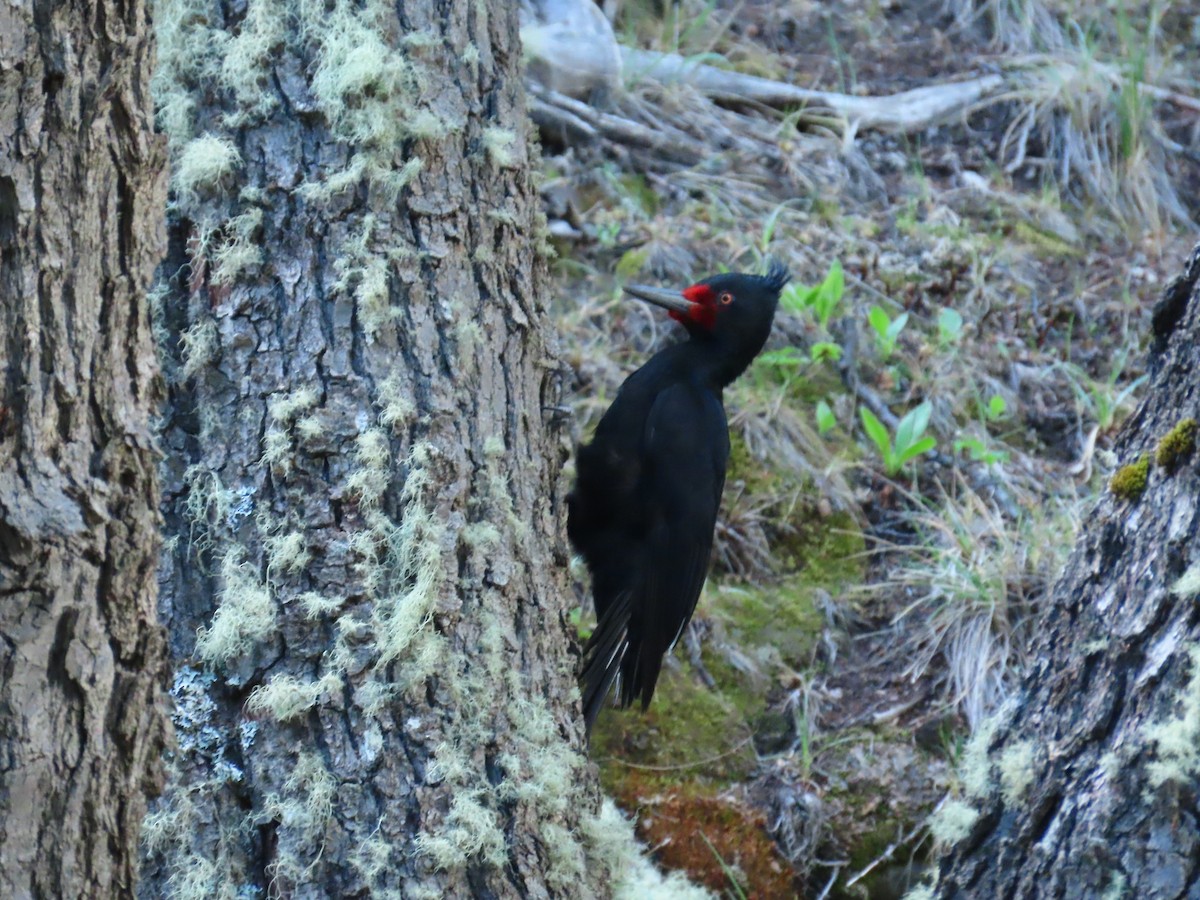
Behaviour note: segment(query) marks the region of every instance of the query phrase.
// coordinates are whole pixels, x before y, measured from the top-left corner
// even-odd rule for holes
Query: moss
[[[1110,480],[1109,488],[1112,493],[1120,499],[1132,501],[1139,498],[1146,488],[1151,460],[1149,454],[1143,454],[1137,461],[1126,465],[1117,470]]]
[[[601,886],[617,900],[709,900],[711,894],[702,888],[692,885],[679,873],[664,874],[650,862],[635,839],[632,824],[624,817],[611,800],[605,799],[596,814],[584,816],[580,828],[588,861],[588,871],[594,873],[592,884]]]
[[[748,776],[755,766],[755,757],[744,716],[727,697],[705,687],[686,664],[678,669],[664,667],[652,704],[646,712],[608,710],[598,719],[592,735],[593,757],[611,760],[601,767],[601,780],[606,789],[617,795],[629,794],[623,785],[636,771],[628,766],[667,766],[677,771],[677,777],[704,777],[729,784]]]
[[[711,593],[705,607],[706,614],[720,622],[735,645],[745,652],[757,656],[771,655],[788,664],[807,659],[820,636],[825,620],[815,603],[817,589],[808,578],[796,577],[777,585],[761,589],[722,587]]]
[[[797,889],[789,867],[779,854],[762,813],[711,786],[691,786],[627,799],[640,805],[637,827],[638,837],[655,850],[656,859],[667,869],[685,873],[695,882],[722,894],[728,893],[740,896],[786,897],[796,895]]]
[[[1159,441],[1155,454],[1155,461],[1157,465],[1170,472],[1174,470],[1181,463],[1183,459],[1192,454],[1195,448],[1197,431],[1197,421],[1193,418],[1188,418],[1181,421]]]

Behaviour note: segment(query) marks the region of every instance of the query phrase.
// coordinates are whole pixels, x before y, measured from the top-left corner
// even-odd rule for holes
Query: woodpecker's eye
[[[719,298],[719,302],[723,305],[729,305],[733,300],[733,295],[728,292],[723,292]]]

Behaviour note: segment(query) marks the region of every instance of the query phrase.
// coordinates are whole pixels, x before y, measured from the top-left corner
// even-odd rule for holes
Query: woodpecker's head
[[[739,363],[735,378],[763,347],[769,334],[781,290],[790,279],[788,271],[782,264],[772,261],[766,274],[727,273],[708,277],[678,292],[643,286],[627,286],[623,289],[630,295],[667,309],[672,318],[684,325],[693,340],[714,345],[714,351]]]

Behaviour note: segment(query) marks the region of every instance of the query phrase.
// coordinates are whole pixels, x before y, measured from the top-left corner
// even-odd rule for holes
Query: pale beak
[[[669,310],[685,313],[689,313],[695,305],[680,292],[639,285],[627,285],[622,289],[628,294],[642,300]]]

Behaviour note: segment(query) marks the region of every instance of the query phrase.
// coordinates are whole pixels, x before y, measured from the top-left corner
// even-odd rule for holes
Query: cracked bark
[[[0,614],[0,897],[132,897],[138,861],[137,836],[149,794],[158,793],[167,720],[162,697],[165,641],[155,621],[154,573],[159,545],[157,458],[150,422],[161,396],[145,291],[162,251],[166,160],[162,140],[154,136],[148,85],[155,52],[145,3],[4,4],[0,12]]]
[[[177,215],[170,222],[164,321],[172,382],[165,426],[164,514],[172,544],[161,569],[161,615],[170,632],[179,745],[144,865],[143,897],[158,897],[195,884],[204,896],[601,896],[604,885],[562,884],[551,875],[556,835],[574,832],[599,796],[581,772],[566,810],[520,793],[534,761],[518,758],[530,746],[520,703],[532,697],[553,723],[540,748],[582,766],[563,575],[567,561],[561,526],[565,438],[553,419],[559,378],[544,290],[545,264],[534,250],[538,201],[530,176],[515,4],[436,2],[387,6],[382,28],[389,47],[415,32],[426,36],[418,51],[435,109],[456,125],[447,137],[408,141],[392,166],[419,155],[424,167],[394,200],[362,183],[323,202],[296,189],[345,170],[357,148],[338,140],[310,93],[315,51],[291,23],[272,52],[266,89],[277,103],[268,116],[228,128],[233,98],[218,91],[197,109],[193,132],[228,135],[241,153],[235,181],[207,199],[227,217],[253,206],[263,212],[254,239],[264,258],[221,285],[197,245],[195,224]],[[379,609],[420,580],[402,566],[369,573],[362,538],[373,526],[362,486],[364,434],[386,438],[386,472],[378,508],[391,524],[435,543],[437,602],[405,654],[381,666]],[[230,588],[221,563],[232,551],[269,593],[275,626],[247,652],[209,665],[197,657],[197,629],[210,627]],[[365,258],[385,263],[387,316],[376,329],[356,299],[349,247],[369,229]],[[309,687],[328,677],[313,701],[289,718],[246,707],[254,690],[287,677]],[[198,326],[213,328],[213,354],[193,378],[184,378],[178,339]],[[455,802],[470,795],[502,836],[502,860],[487,853],[488,827],[455,831]],[[271,538],[298,534],[309,561],[298,569],[272,564]],[[514,132],[515,165],[499,165],[487,149],[483,132],[491,126]],[[467,845],[463,864],[440,865],[421,841],[450,835]],[[271,405],[310,388],[316,398],[295,416],[278,418]],[[236,35],[246,9],[225,7],[212,26]],[[415,645],[429,638],[432,668],[413,679]],[[286,451],[273,462],[263,456],[274,431],[283,431]],[[329,806],[308,810],[318,782],[333,785]],[[326,604],[309,616],[304,597]]]
[[[1200,648],[1200,601],[1172,591],[1183,573],[1200,563],[1200,452],[1194,451],[1173,470],[1152,466],[1145,494],[1133,501],[1106,494],[1096,507],[1054,593],[1054,601],[1039,630],[1040,637],[1014,703],[1003,714],[989,748],[993,762],[1012,747],[1028,743],[1034,750],[1032,780],[1018,799],[995,790],[975,804],[981,814],[970,833],[942,858],[936,895],[942,897],[1090,898],[1104,896],[1132,896],[1157,899],[1200,897],[1200,814],[1195,767],[1181,765],[1178,776],[1157,784],[1152,771],[1171,756],[1153,736],[1160,724],[1186,717],[1185,704],[1200,705],[1192,657]],[[1154,451],[1159,440],[1184,418],[1200,418],[1200,245],[1155,308],[1150,366],[1153,378],[1139,409],[1122,430],[1116,450],[1122,465]],[[1192,722],[1180,731],[1195,751],[1200,723]]]

